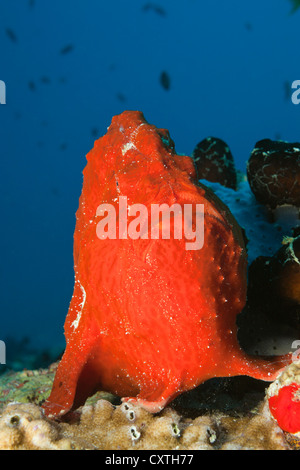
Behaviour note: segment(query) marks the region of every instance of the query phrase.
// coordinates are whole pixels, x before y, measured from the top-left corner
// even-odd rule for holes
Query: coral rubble
[[[290,448],[283,433],[276,423],[265,410],[267,403],[262,403],[259,409],[249,415],[238,419],[221,413],[199,416],[195,418],[184,418],[169,406],[156,416],[136,405],[126,403],[116,406],[105,400],[101,399],[93,405],[84,405],[78,412],[72,422],[53,422],[44,417],[39,406],[32,404],[11,403],[4,409],[0,418],[0,449],[21,450],[71,450],[75,449],[124,450],[238,450],[282,450]]]
[[[224,379],[214,379],[194,390],[177,398],[173,404],[155,416],[138,406],[130,403],[122,403],[114,396],[99,392],[88,400],[85,405],[64,420],[58,421],[49,420],[44,414],[40,405],[50,392],[53,377],[56,365],[41,371],[26,371],[8,374],[10,378],[0,377],[0,394],[2,398],[2,407],[0,411],[0,449],[8,449],[57,450],[61,449],[140,450],[197,450],[254,449],[291,449],[289,435],[282,431],[271,415],[265,396],[265,383],[246,377],[235,377]],[[3,395],[8,384],[12,393]]]
[[[24,404],[19,404],[14,402],[7,405],[0,418],[0,450],[27,450],[31,449],[38,450],[68,450],[72,448],[72,443],[68,440],[60,437],[58,427],[53,423],[48,422],[43,418],[43,414],[40,408],[36,405],[28,403]]]

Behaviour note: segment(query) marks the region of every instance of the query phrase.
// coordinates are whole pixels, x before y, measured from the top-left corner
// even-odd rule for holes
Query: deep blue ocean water
[[[0,282],[1,295],[0,318],[0,340],[11,337],[11,343],[26,341],[41,349],[64,344],[63,325],[72,294],[74,278],[72,252],[73,235],[86,153],[92,148],[94,140],[104,134],[113,116],[127,109],[141,110],[150,124],[169,129],[178,153],[190,154],[199,141],[210,135],[222,138],[230,146],[237,168],[243,170],[256,141],[265,138],[300,141],[300,107],[291,102],[291,83],[300,78],[299,63],[299,33],[300,9],[292,15],[290,0],[209,0],[159,0],[152,2],[133,0],[84,0],[0,0],[0,79],[6,83],[6,104],[0,105],[1,243]],[[162,84],[160,79],[163,72],[168,81]]]

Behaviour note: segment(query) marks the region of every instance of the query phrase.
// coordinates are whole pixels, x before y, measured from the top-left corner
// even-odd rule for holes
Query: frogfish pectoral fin
[[[231,366],[231,375],[244,375],[252,377],[259,380],[268,381],[274,381],[282,370],[288,365],[292,362],[292,354],[288,354],[279,356],[269,356],[265,357],[259,356],[251,356],[246,354],[237,355],[232,361]]]
[[[42,406],[46,416],[50,418],[59,417],[65,414],[84,403],[84,402],[93,389],[94,384],[89,381],[85,382],[82,378],[86,375],[85,370],[87,366],[89,358],[94,348],[94,341],[91,341],[88,345],[85,341],[84,344],[71,341],[67,346],[63,356],[58,366],[52,388],[51,394]]]
[[[146,393],[145,391],[141,391],[136,397],[126,397],[122,398],[122,402],[128,402],[141,407],[147,411],[154,414],[159,412],[171,401],[178,395],[180,394],[180,380],[170,380],[169,384],[161,391],[153,391],[150,393]]]

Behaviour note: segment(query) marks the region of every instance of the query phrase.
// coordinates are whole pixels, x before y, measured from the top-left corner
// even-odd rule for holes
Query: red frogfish
[[[154,413],[159,412],[179,394],[194,388],[210,378],[240,375],[246,375],[269,381],[273,380],[288,361],[287,356],[268,360],[246,355],[238,345],[235,320],[246,302],[246,252],[241,230],[228,208],[211,192],[198,182],[192,158],[176,154],[169,132],[149,124],[140,111],[126,111],[114,117],[106,135],[96,141],[93,149],[88,153],[74,234],[74,260],[75,282],[73,295],[65,323],[66,349],[57,369],[51,393],[43,406],[45,414],[50,417],[59,417],[84,404],[86,399],[98,390],[108,391],[121,397],[123,401],[131,401]],[[155,219],[150,221],[153,208],[159,209]]]

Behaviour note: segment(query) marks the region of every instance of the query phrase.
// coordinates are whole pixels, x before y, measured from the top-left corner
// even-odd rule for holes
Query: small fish
[[[29,2],[28,3],[30,8],[33,8],[35,5],[35,0],[29,0]]]
[[[293,5],[293,7],[291,11],[292,14],[296,12],[300,6],[300,0],[290,0],[290,1]]]
[[[245,24],[245,28],[246,28],[248,32],[249,30],[249,32],[253,30],[253,26],[250,22],[246,22]]]
[[[65,142],[61,144],[59,148],[60,148],[61,151],[65,151],[67,148],[67,142],[66,144]]]
[[[74,45],[72,44],[69,44],[65,45],[65,46],[61,48],[60,53],[60,54],[65,55],[73,51],[74,47]]]
[[[6,28],[6,34],[11,41],[11,42],[15,43],[19,42],[18,41],[17,37],[14,31],[10,28]]]
[[[162,87],[166,90],[168,90],[170,89],[171,81],[169,74],[165,71],[162,71],[160,77],[160,83]]]
[[[50,78],[46,76],[42,76],[40,79],[41,83],[45,84],[49,84],[51,82]]]
[[[34,80],[33,82],[32,80],[28,82],[28,86],[30,90],[34,92],[35,90],[36,92],[36,86],[34,82]]]
[[[98,137],[99,135],[99,129],[97,127],[93,127],[91,130],[91,135],[94,137]]]
[[[126,101],[126,97],[123,93],[119,92],[116,94],[117,99],[121,102],[125,102]]]
[[[281,140],[281,134],[277,131],[275,134],[275,140],[278,140],[276,141]]]
[[[160,5],[149,2],[142,7],[142,11],[146,12],[151,10],[157,14],[161,16],[166,16],[166,10],[160,6]]]

